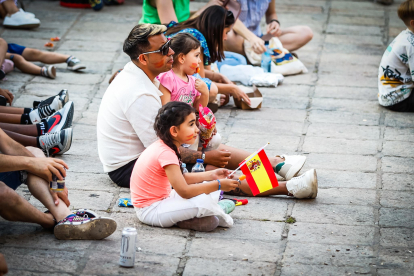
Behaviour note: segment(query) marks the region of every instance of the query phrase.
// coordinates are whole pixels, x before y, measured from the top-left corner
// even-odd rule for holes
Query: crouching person
[[[68,206],[70,205],[67,188],[62,192],[56,193],[49,190],[49,183],[52,179],[52,174],[57,176],[61,181],[66,175],[67,164],[61,160],[53,158],[46,158],[40,149],[30,147],[26,148],[13,140],[0,129],[0,216],[9,221],[15,221],[36,223],[47,229],[54,228],[54,233],[57,239],[77,239],[96,240],[105,238],[112,234],[116,229],[116,223],[113,219],[100,217],[91,211],[85,210],[79,210],[72,213]],[[37,209],[14,191],[22,184],[26,184],[31,194],[41,202],[49,211],[44,213]]]

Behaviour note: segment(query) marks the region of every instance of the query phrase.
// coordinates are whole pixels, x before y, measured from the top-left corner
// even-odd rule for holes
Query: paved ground
[[[53,95],[63,88],[67,88],[75,105],[74,141],[71,150],[62,157],[70,166],[67,183],[73,208],[90,208],[117,220],[118,231],[104,241],[60,241],[37,225],[0,221],[0,252],[6,255],[11,275],[286,275],[413,275],[414,265],[414,204],[414,115],[389,112],[379,107],[376,100],[377,70],[384,48],[404,27],[396,15],[398,4],[385,8],[370,1],[277,0],[277,5],[282,26],[305,24],[311,27],[315,34],[311,43],[297,53],[309,70],[308,74],[289,77],[277,89],[263,89],[265,107],[255,112],[240,111],[229,105],[218,113],[219,129],[227,144],[254,151],[269,140],[268,154],[307,154],[306,168],[316,167],[319,178],[319,194],[316,200],[296,200],[283,197],[267,198],[251,198],[247,206],[237,207],[232,215],[236,223],[232,229],[219,229],[207,234],[184,230],[151,228],[139,223],[131,209],[116,207],[117,198],[129,196],[128,190],[117,188],[103,172],[97,153],[96,132],[96,115],[111,73],[123,66],[128,60],[121,47],[124,38],[140,17],[141,7],[134,1],[128,1],[124,6],[107,8],[100,12],[61,8],[56,1],[24,1],[27,10],[35,13],[43,24],[35,31],[0,30],[1,36],[8,41],[42,49],[50,37],[59,36],[63,38],[55,47],[55,51],[74,54],[89,66],[84,74],[67,72],[64,65],[58,65],[58,77],[54,80],[12,72],[0,85],[17,94],[16,105],[30,106],[32,100]],[[138,230],[138,251],[134,270],[118,267],[121,230],[125,226],[135,226]],[[40,204],[23,188],[18,191],[34,205]],[[289,216],[296,218],[296,223],[288,224],[283,221]],[[193,10],[201,3],[192,3]]]

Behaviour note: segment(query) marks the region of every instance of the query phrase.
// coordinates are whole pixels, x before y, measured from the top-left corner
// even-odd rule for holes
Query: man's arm
[[[218,167],[224,167],[229,164],[228,163],[231,158],[231,154],[229,151],[225,150],[211,150],[213,151],[209,151],[205,152],[205,158],[204,160],[206,164],[209,164]],[[182,162],[187,164],[196,163],[197,159],[201,159],[202,157],[202,153],[201,151],[197,151],[191,150],[187,148],[180,147],[180,151],[181,157]]]
[[[200,151],[196,151],[183,147],[181,147],[179,148],[181,156],[181,160],[182,162],[187,164],[196,163],[197,161],[197,159],[201,159],[202,157],[202,152]]]
[[[12,139],[1,129],[0,130],[0,152],[7,155],[16,156],[22,156],[33,157],[35,156],[22,145]]]

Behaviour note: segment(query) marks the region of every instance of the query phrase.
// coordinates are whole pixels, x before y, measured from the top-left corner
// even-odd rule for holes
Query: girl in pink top
[[[171,70],[160,74],[157,78],[160,82],[159,90],[164,94],[161,99],[163,105],[171,101],[175,101],[184,102],[192,106],[198,110],[200,103],[203,107],[207,106],[209,98],[209,91],[205,82],[192,76],[193,74],[197,73],[201,61],[200,57],[201,53],[200,43],[193,35],[186,33],[176,35],[172,40],[171,47],[174,51],[174,62]]]
[[[178,102],[169,102],[160,109],[154,123],[154,128],[160,140],[149,146],[139,157],[132,172],[130,189],[132,202],[135,207],[139,221],[152,226],[170,227],[176,224],[180,227],[200,231],[211,231],[218,226],[229,227],[233,225],[232,217],[225,213],[218,203],[221,191],[230,191],[238,187],[239,181],[225,178],[231,173],[226,169],[218,169],[213,171],[197,173],[182,173],[179,148],[182,143],[193,143],[197,136],[199,131],[196,125],[195,110],[186,103]]]

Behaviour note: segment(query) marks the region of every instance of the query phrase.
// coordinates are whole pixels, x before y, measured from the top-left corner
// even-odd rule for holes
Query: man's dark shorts
[[[3,182],[9,187],[14,190],[16,190],[21,184],[26,183],[27,175],[26,171],[13,171],[11,172],[0,172],[0,181]]]
[[[114,171],[108,173],[109,176],[114,183],[121,187],[130,188],[130,180],[134,166],[137,160],[138,159],[136,159],[123,166]]]

